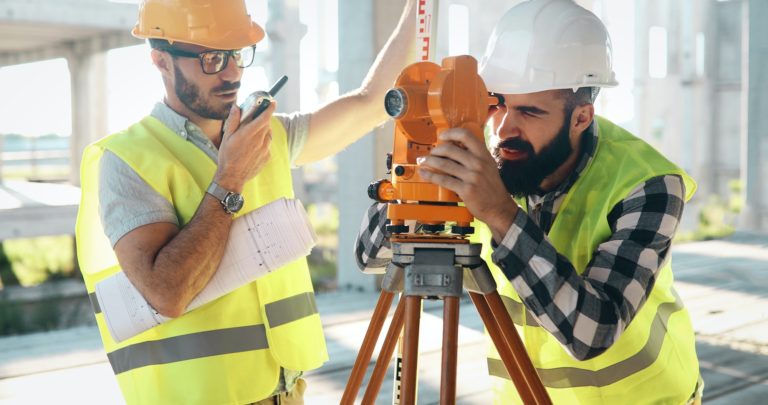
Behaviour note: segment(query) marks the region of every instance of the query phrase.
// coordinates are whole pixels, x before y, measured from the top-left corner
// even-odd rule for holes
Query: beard
[[[566,161],[573,151],[570,141],[568,120],[566,119],[554,139],[539,152],[535,153],[531,144],[518,138],[511,138],[501,141],[493,148],[492,153],[497,163],[502,181],[509,193],[517,198],[541,192],[540,185],[545,178],[550,175]],[[500,152],[501,148],[516,150],[526,153],[527,158],[513,161],[503,159]],[[570,113],[565,115],[570,118]]]
[[[225,120],[228,116],[231,108],[234,102],[225,103],[217,106],[211,103],[211,100],[203,95],[199,86],[187,79],[177,65],[174,64],[175,78],[175,92],[180,101],[190,110],[202,118],[220,120]],[[214,93],[238,89],[240,86],[240,82],[224,82],[226,83],[212,89],[210,93]]]

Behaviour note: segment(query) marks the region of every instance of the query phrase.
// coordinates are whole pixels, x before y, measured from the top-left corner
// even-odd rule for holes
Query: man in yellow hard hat
[[[415,0],[408,0],[399,24],[360,87],[308,114],[274,114],[274,104],[252,121],[240,121],[244,113],[236,104],[243,69],[253,62],[255,44],[264,38],[264,31],[249,17],[243,0],[143,0],[133,35],[150,40],[152,62],[161,74],[165,88],[165,99],[156,105],[150,115],[126,129],[95,142],[85,150],[81,171],[82,197],[77,226],[78,255],[88,291],[92,296],[97,283],[121,270],[158,314],[174,319],[123,341],[114,341],[97,306],[96,315],[105,348],[127,404],[301,404],[305,385],[301,372],[322,366],[328,356],[305,259],[297,260],[196,310],[183,313],[190,302],[206,285],[218,268],[234,218],[281,197],[292,197],[290,165],[314,161],[338,152],[387,118],[380,100],[411,56],[414,39]]]
[[[643,141],[593,112],[598,89],[617,85],[612,68],[612,46],[605,26],[595,15],[570,0],[530,0],[512,7],[496,25],[479,69],[488,90],[502,96],[505,101],[488,112],[489,146],[462,129],[446,130],[418,171],[423,179],[456,191],[472,214],[483,224],[477,233],[503,299],[542,381],[554,404],[684,404],[700,400],[702,389],[690,316],[672,285],[670,249],[685,204],[695,191],[695,182],[682,170]],[[372,207],[358,241],[357,258],[359,266],[384,266],[382,229],[387,220],[382,205]],[[487,365],[493,377],[496,403],[505,404],[522,402],[496,352],[492,349]]]

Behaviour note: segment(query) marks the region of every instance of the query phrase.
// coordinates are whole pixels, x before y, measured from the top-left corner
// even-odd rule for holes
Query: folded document
[[[303,206],[299,200],[281,198],[240,217],[233,222],[225,251],[218,269],[206,286],[193,300],[187,308],[188,312],[231,292],[293,261],[309,254],[317,239]],[[96,284],[96,296],[107,325],[114,340],[120,342],[171,319],[163,316],[153,309],[128,279],[123,272],[119,272]]]

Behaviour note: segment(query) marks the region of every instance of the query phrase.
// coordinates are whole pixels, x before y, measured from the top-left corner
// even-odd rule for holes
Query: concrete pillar
[[[375,139],[370,133],[337,155],[338,172],[339,243],[337,261],[337,269],[338,285],[340,289],[350,288],[368,290],[375,289],[375,278],[361,273],[357,270],[353,255],[353,246],[359,225],[365,211],[371,203],[366,194],[366,187],[374,178],[374,164],[371,158],[375,152]],[[359,86],[366,74],[376,55],[375,44],[375,33],[374,6],[373,2],[350,0],[339,0],[338,6],[339,18],[339,63],[338,78],[340,95]]]
[[[741,218],[741,227],[753,230],[768,230],[768,212],[766,205],[768,188],[763,185],[768,175],[768,166],[764,161],[768,144],[768,105],[768,78],[765,73],[765,67],[768,62],[768,27],[765,23],[768,19],[768,2],[761,0],[746,0],[743,25],[744,33],[742,96],[743,107],[742,122],[741,178],[744,185],[745,206]]]
[[[363,215],[372,202],[367,196],[367,186],[374,180],[384,176],[385,169],[383,161],[384,154],[392,148],[392,128],[390,123],[383,128],[376,129],[337,155],[338,171],[339,241],[338,252],[338,284],[340,289],[349,288],[371,291],[379,287],[375,277],[364,275],[358,271],[353,255],[354,243]],[[362,82],[377,53],[381,48],[394,28],[404,4],[402,0],[387,2],[372,2],[352,0],[339,0],[339,89],[341,94],[358,87]]]
[[[307,27],[300,22],[298,0],[269,0],[268,9],[269,16],[265,27],[270,41],[268,62],[264,64],[266,68],[268,81],[270,86],[282,75],[286,75],[289,79],[276,98],[279,104],[279,111],[284,112],[298,111],[301,107],[300,102],[300,72],[301,66],[300,43],[307,31]],[[296,198],[305,201],[306,189],[301,169],[292,169],[293,185]]]
[[[107,135],[107,113],[106,52],[99,50],[93,46],[93,41],[75,43],[66,57],[71,79],[72,109],[72,133],[70,143],[71,158],[70,182],[75,185],[79,185],[79,169],[83,151],[88,144],[102,137]]]
[[[266,24],[266,28],[270,41],[270,61],[267,65],[267,73],[270,85],[283,75],[287,75],[289,79],[277,97],[281,111],[298,111],[300,107],[300,69],[301,65],[300,42],[308,29],[299,20],[298,0],[270,0],[268,4],[269,19]]]

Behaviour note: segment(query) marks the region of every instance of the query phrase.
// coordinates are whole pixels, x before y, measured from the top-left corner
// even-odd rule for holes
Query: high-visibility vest
[[[541,327],[525,308],[511,283],[491,261],[490,230],[482,225],[477,235],[484,241],[484,256],[499,286],[498,290],[526,348],[528,354],[554,404],[685,404],[694,391],[699,373],[694,334],[689,314],[672,285],[671,259],[660,269],[649,297],[615,343],[603,353],[589,360],[581,361],[574,359],[551,334]],[[569,259],[578,273],[582,274],[599,244],[608,239],[612,232],[606,219],[610,210],[640,184],[654,177],[670,174],[680,175],[684,181],[687,202],[695,191],[695,182],[681,169],[669,161],[648,144],[605,119],[597,117],[598,143],[594,157],[565,197],[548,236],[557,251]],[[495,402],[501,404],[522,403],[495,349],[491,347],[488,360],[489,374],[493,376]],[[523,208],[527,205],[522,201],[517,201]]]
[[[303,257],[214,301],[120,343],[113,340],[98,309],[95,317],[109,359],[127,404],[241,404],[255,402],[269,396],[277,386],[281,366],[293,370],[307,370],[319,367],[328,359],[327,351],[306,261]],[[109,150],[125,162],[157,192],[173,204],[182,226],[190,221],[203,198],[216,170],[216,164],[200,149],[173,132],[154,117],[148,117],[124,131],[104,138],[86,148],[81,167],[82,198],[77,221],[78,258],[89,294],[93,298],[95,285],[101,280],[121,270],[102,228],[98,208],[99,160],[105,150]],[[256,177],[246,183],[243,194],[246,203],[239,216],[281,197],[293,197],[286,133],[281,124],[272,118],[271,159]]]

